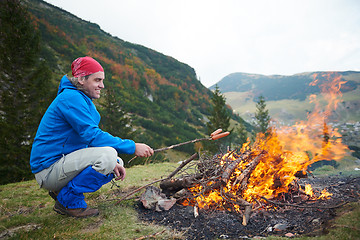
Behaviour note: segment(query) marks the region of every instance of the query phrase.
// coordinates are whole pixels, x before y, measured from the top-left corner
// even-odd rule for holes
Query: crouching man
[[[60,214],[76,217],[86,217],[98,215],[99,210],[87,207],[83,193],[96,191],[115,177],[116,180],[124,180],[126,173],[122,160],[118,157],[118,153],[133,154],[139,157],[150,157],[154,152],[152,148],[145,144],[113,136],[99,128],[100,116],[92,100],[100,98],[100,93],[104,86],[105,73],[102,67],[97,61],[90,57],[81,57],[74,60],[71,66],[73,77],[64,76],[60,83],[57,96],[48,108],[41,121],[32,147],[30,162],[31,169],[40,187],[47,189],[55,201],[54,210]]]

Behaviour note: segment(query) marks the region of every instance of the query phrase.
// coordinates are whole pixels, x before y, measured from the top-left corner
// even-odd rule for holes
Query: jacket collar
[[[64,75],[61,80],[59,86],[57,95],[58,95],[66,89],[72,89],[77,90],[77,89],[70,81],[67,76],[68,75]]]

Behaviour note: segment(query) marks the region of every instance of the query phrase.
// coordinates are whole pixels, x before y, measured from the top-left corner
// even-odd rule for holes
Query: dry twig
[[[140,237],[135,239],[135,240],[139,240],[152,238],[165,232],[165,230],[158,232],[153,234]]]

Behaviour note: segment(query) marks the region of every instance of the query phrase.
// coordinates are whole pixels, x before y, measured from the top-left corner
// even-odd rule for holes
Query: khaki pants
[[[102,174],[107,175],[111,173],[115,167],[117,160],[123,165],[123,161],[118,157],[115,149],[110,147],[92,147],[78,150],[64,156],[48,168],[43,170],[35,175],[36,180],[42,189],[43,188],[53,191],[57,191],[61,190],[64,186],[88,166],[92,166],[93,169]]]

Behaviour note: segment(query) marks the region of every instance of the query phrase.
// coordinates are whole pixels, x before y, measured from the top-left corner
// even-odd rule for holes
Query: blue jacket
[[[61,80],[57,96],[48,108],[41,121],[33,144],[30,159],[30,165],[33,173],[39,172],[49,167],[63,156],[77,150],[89,147],[100,147],[107,146],[115,148],[118,153],[134,154],[135,150],[135,143],[131,140],[124,140],[118,137],[113,136],[108,133],[101,130],[98,125],[100,121],[100,115],[97,110],[91,99],[73,85],[65,75]]]

